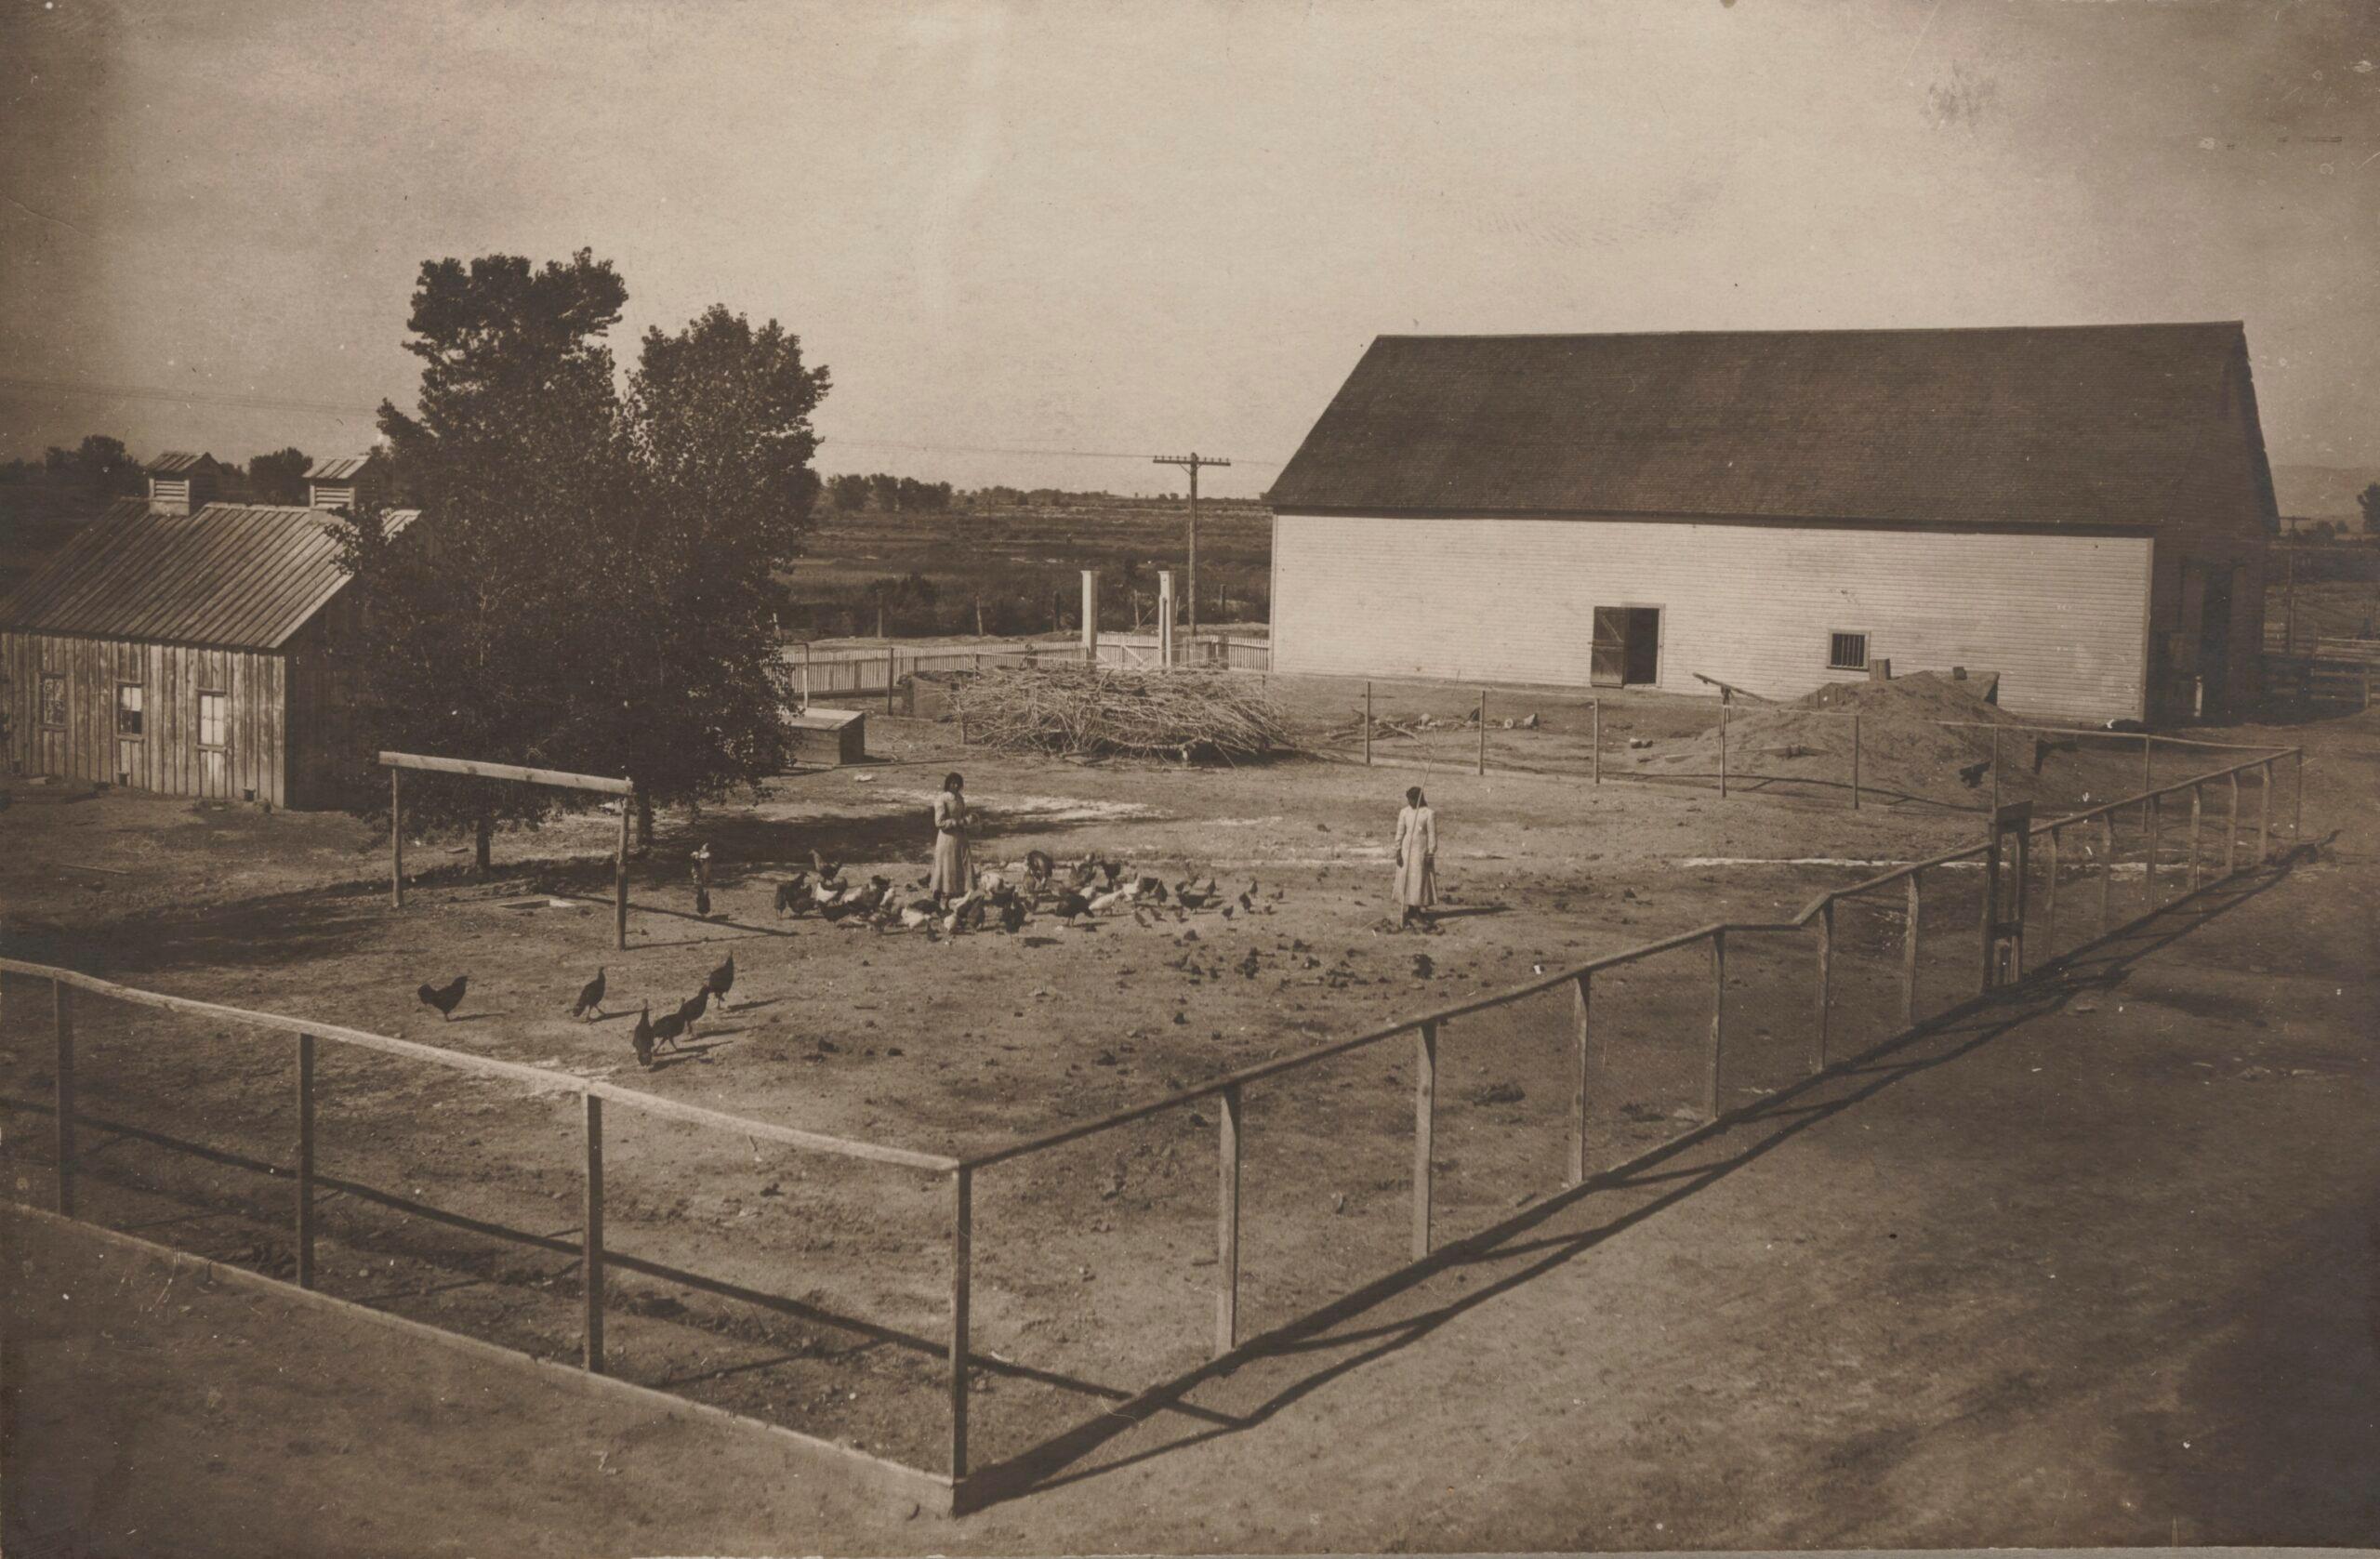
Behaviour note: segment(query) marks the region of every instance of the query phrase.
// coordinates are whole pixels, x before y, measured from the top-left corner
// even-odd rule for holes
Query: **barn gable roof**
[[[2275,510],[2241,323],[2106,326],[1376,338],[1266,496],[1274,508],[1368,513],[1638,514],[1990,526],[2197,527],[2260,536]]]
[[[348,582],[324,511],[299,507],[213,503],[193,515],[137,513],[86,526],[0,604],[0,628],[256,650],[278,650],[298,632]],[[411,510],[390,516],[400,526],[415,518]]]

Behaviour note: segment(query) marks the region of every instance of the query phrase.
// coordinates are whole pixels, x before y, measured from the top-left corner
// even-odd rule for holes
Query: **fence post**
[[[2274,775],[2272,760],[2263,761],[2258,796],[2257,840],[2256,862],[2260,866],[2268,863],[2270,836],[2269,821],[2271,792]]]
[[[1814,1074],[1824,1071],[1828,1064],[1831,957],[1833,936],[1834,901],[1831,896],[1822,902],[1818,920],[1816,1002],[1813,1048],[1809,1069]]]
[[[2099,882],[2097,925],[2097,935],[2104,939],[2110,928],[2110,905],[2112,879],[2115,866],[2115,835],[2114,812],[2111,808],[2100,814],[2103,852],[2103,866]]]
[[[1372,766],[1373,702],[1373,688],[1370,680],[1367,680],[1364,685],[1363,727],[1363,760],[1366,767]]]
[[[1476,773],[1480,777],[1485,775],[1488,741],[1488,692],[1483,687],[1479,695],[1478,721],[1479,729]]]
[[[1586,1176],[1586,1122],[1589,1090],[1591,972],[1581,972],[1576,979],[1574,989],[1575,1032],[1568,1183],[1575,1185],[1582,1183]]]
[[[1721,720],[1719,723],[1720,740],[1720,789],[1723,799],[1728,795],[1729,784],[1728,744],[1729,706],[1723,697]]]
[[[1415,1142],[1413,1165],[1411,1258],[1418,1262],[1429,1256],[1431,1245],[1435,1078],[1437,1063],[1437,1024],[1427,1021],[1417,1030],[1415,1103]]]
[[[2189,855],[2187,880],[2188,892],[2195,893],[2202,884],[2201,852],[2202,799],[2202,782],[2192,785],[2191,788],[2188,839]]]
[[[603,1308],[603,1238],[602,1120],[601,1097],[590,1091],[583,1095],[585,1162],[582,1260],[584,1301],[583,1367],[590,1373],[604,1374]]]
[[[1236,1308],[1238,1275],[1240,1190],[1242,1151],[1243,1099],[1240,1085],[1234,1083],[1223,1091],[1219,1142],[1218,1249],[1217,1306],[1215,1353],[1218,1357],[1230,1352],[1236,1344]]]
[[[313,1035],[299,1034],[298,1043],[298,1129],[296,1179],[296,1281],[301,1288],[313,1288],[315,1273],[315,1217],[313,1186],[315,1161],[315,1042]]]
[[[1712,932],[1712,1009],[1705,1083],[1706,1115],[1714,1121],[1719,1116],[1721,1068],[1724,1039],[1725,952],[1725,931],[1722,928]]]
[[[2047,831],[2048,851],[2046,888],[2044,898],[2044,927],[2043,940],[2045,959],[2055,957],[2057,897],[2060,870],[2059,826],[2053,823]]]
[[[615,948],[624,951],[627,947],[628,910],[628,860],[630,839],[630,822],[635,798],[629,795],[621,797],[621,818],[615,866]]]
[[[1853,738],[1852,756],[1852,799],[1854,811],[1861,809],[1861,733],[1860,716],[1855,712],[1851,715]]]
[[[950,1412],[950,1476],[955,1484],[967,1474],[968,1378],[972,1249],[972,1169],[962,1163],[953,1171],[954,1214],[951,1324],[948,1358],[948,1390]]]
[[[74,1190],[73,1183],[75,1094],[73,1059],[73,988],[61,980],[52,978],[55,1035],[55,1108],[54,1133],[57,1210],[61,1217],[74,1217]]]
[[[1599,700],[1591,701],[1591,762],[1593,786],[1600,786],[1600,760],[1601,745],[1600,723],[1600,704]]]
[[[2143,804],[2146,814],[2146,912],[2153,912],[2158,906],[2157,878],[2161,850],[2162,816],[2162,798],[2152,794],[2145,798]]]
[[[885,712],[889,717],[895,712],[894,700],[894,689],[897,679],[897,650],[888,648],[886,654],[886,671],[887,680]]]
[[[2142,779],[2142,789],[2145,794],[2153,788],[2153,737],[2144,733],[2142,753],[2143,758]]]
[[[403,852],[401,795],[401,770],[392,766],[390,771],[390,793],[391,907],[402,908],[403,902]]]
[[[2303,784],[2305,755],[2302,747],[2294,750],[2294,780],[2293,801],[2292,841],[2294,847],[2302,841]]]
[[[1915,1028],[1917,1021],[1918,1005],[1921,906],[1920,871],[1911,871],[1907,879],[1907,920],[1904,942],[1903,969],[1903,1002],[1905,1028]]]
[[[2237,830],[2239,823],[2240,793],[2238,770],[2234,769],[2227,776],[2228,783],[2224,874],[2227,879],[2237,874]]]

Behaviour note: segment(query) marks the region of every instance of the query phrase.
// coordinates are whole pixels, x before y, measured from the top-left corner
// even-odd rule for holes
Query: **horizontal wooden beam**
[[[384,766],[525,783],[622,796],[633,796],[636,788],[630,780],[498,763],[382,751],[377,760]]]
[[[299,1035],[522,1085],[533,1090],[597,1096],[654,1114],[762,1141],[841,1156],[940,1172],[956,1169],[959,1161],[948,1156],[829,1136],[734,1116],[565,1072],[509,1062],[303,1019],[242,1009],[129,987],[80,972],[0,957],[0,972],[52,981],[130,1004],[174,1011],[269,1031]]]

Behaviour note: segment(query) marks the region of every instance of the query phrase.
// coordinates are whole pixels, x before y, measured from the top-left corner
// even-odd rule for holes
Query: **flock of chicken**
[[[1023,880],[1012,882],[995,870],[978,873],[972,892],[945,905],[929,896],[897,897],[888,878],[877,875],[858,883],[845,879],[840,864],[826,862],[813,852],[813,869],[778,884],[774,900],[781,918],[812,915],[853,929],[921,931],[931,940],[987,929],[1013,934],[1045,914],[1077,930],[1096,918],[1129,911],[1143,927],[1157,925],[1169,912],[1178,923],[1194,912],[1216,907],[1222,917],[1271,915],[1284,890],[1264,893],[1253,879],[1235,898],[1210,877],[1179,880],[1170,888],[1156,874],[1139,873],[1098,852],[1062,869],[1046,852],[1030,851]],[[677,1048],[716,1000],[724,1011],[737,973],[732,952],[694,995],[655,1019],[649,1001],[642,1003],[630,1042],[639,1065],[651,1069],[658,1047]],[[466,995],[469,977],[465,973],[443,986],[419,985],[416,998],[449,1021]],[[570,1016],[589,1021],[603,1017],[608,969],[600,967],[570,1007]]]
[[[877,875],[858,883],[845,878],[840,864],[826,862],[813,851],[813,872],[799,873],[776,887],[774,905],[780,918],[815,915],[828,922],[876,930],[922,931],[931,940],[989,929],[1013,934],[1043,914],[1078,929],[1088,919],[1129,911],[1144,926],[1155,925],[1168,910],[1180,921],[1192,911],[1218,905],[1223,917],[1274,913],[1252,879],[1233,905],[1213,877],[1178,881],[1170,890],[1160,877],[1133,870],[1097,852],[1064,869],[1038,849],[1028,853],[1023,880],[1012,881],[996,870],[978,873],[971,892],[945,904],[922,893],[928,878],[911,884],[911,897],[895,895],[891,879]],[[1274,902],[1284,896],[1276,887],[1268,897]]]
[[[641,1004],[639,1019],[631,1036],[631,1046],[640,1066],[651,1069],[657,1047],[665,1044],[673,1049],[694,1033],[695,1024],[705,1016],[713,999],[724,1010],[737,973],[732,951],[722,963],[712,970],[695,994],[655,1020],[649,1000]],[[467,973],[441,987],[424,984],[416,989],[417,1000],[441,1012],[442,1021],[449,1021],[465,996],[469,979]],[[570,1016],[590,1022],[606,1016],[602,1007],[607,992],[607,968],[600,966],[594,978],[583,985],[570,1010]]]

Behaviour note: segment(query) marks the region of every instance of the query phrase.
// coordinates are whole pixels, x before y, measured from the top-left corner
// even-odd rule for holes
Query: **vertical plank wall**
[[[18,772],[110,785],[125,773],[132,788],[209,799],[242,800],[252,791],[257,800],[289,805],[284,760],[286,666],[279,654],[37,634],[0,633],[0,668],[7,675],[10,709],[9,762]],[[199,746],[199,694],[205,690],[227,694],[227,750],[220,782],[210,785]],[[145,731],[139,740],[119,741],[114,726],[118,681],[139,681],[144,686]],[[39,719],[39,681],[49,673],[67,678],[65,728],[45,728]]]

